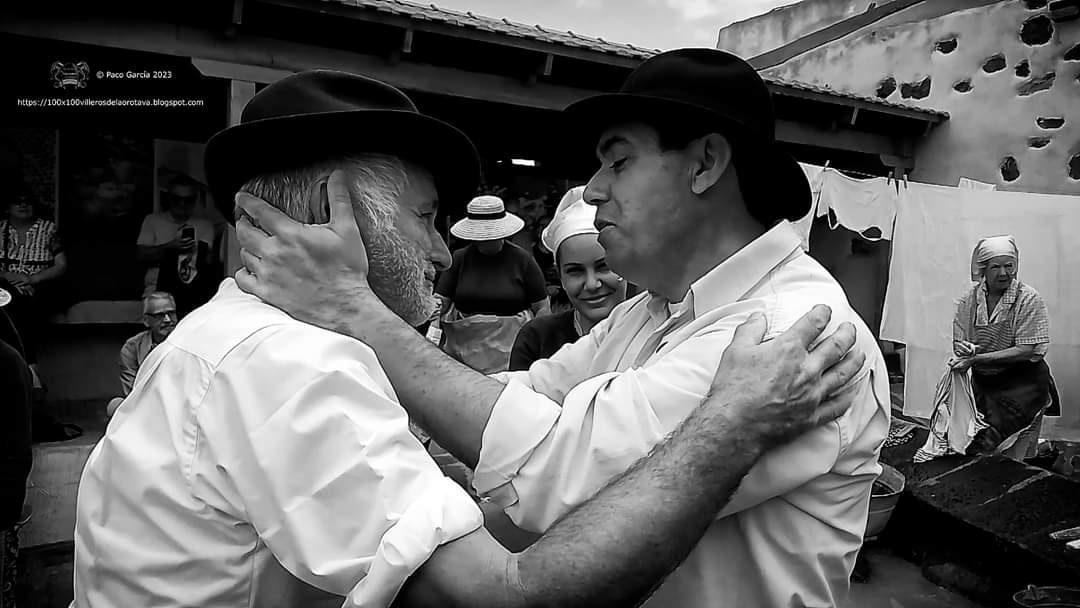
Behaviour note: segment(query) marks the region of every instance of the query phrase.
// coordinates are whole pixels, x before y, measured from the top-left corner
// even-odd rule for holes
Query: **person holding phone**
[[[173,293],[176,300],[177,314],[181,316],[208,300],[221,273],[213,263],[212,250],[215,236],[213,226],[208,220],[194,216],[203,189],[200,184],[186,175],[179,174],[170,181],[167,189],[161,193],[161,212],[148,215],[144,220],[137,243],[139,259],[148,266],[143,293],[144,296],[159,290]]]

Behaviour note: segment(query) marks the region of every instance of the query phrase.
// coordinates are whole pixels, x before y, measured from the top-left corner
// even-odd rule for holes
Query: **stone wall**
[[[954,186],[961,176],[998,184],[999,189],[1062,194],[1080,194],[1080,20],[1053,24],[1047,14],[1044,0],[1006,0],[917,22],[865,30],[833,42],[767,70],[764,74],[950,112],[951,119],[931,133],[917,149],[917,165],[912,180]]]

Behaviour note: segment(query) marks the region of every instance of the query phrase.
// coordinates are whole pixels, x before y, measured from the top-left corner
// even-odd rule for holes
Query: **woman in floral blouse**
[[[66,271],[67,263],[54,222],[37,216],[37,205],[33,194],[24,189],[7,201],[5,218],[0,221],[0,287],[11,293],[12,301],[6,310],[13,320],[23,342],[27,361],[36,374],[36,347],[40,330],[52,308],[48,301],[57,281]]]

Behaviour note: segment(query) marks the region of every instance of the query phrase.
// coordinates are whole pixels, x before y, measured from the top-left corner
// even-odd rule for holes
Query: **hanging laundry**
[[[934,413],[935,389],[942,372],[942,363],[952,355],[952,324],[959,296],[971,288],[971,246],[985,235],[1012,234],[1025,259],[1022,280],[1040,293],[1048,309],[1051,341],[1046,360],[1054,374],[1062,406],[1062,424],[1080,424],[1080,405],[1068,395],[1080,395],[1080,277],[1080,243],[1075,236],[1080,228],[1080,197],[966,189],[912,183],[900,193],[880,338],[906,344],[904,414],[928,419]]]
[[[821,190],[821,185],[825,169],[824,167],[802,163],[799,163],[805,174],[811,189],[812,199],[811,206],[806,215],[802,218],[791,223],[799,235],[802,241],[803,250],[809,252],[809,240],[811,228],[816,215],[817,205]]]
[[[974,190],[994,191],[998,188],[995,184],[979,181],[964,177],[960,177],[958,181],[958,188]]]
[[[830,228],[834,229],[839,225],[858,233],[868,240],[892,239],[893,228],[898,198],[897,187],[885,178],[859,179],[852,178],[832,169],[826,169],[822,180],[817,210],[817,216],[828,215]]]

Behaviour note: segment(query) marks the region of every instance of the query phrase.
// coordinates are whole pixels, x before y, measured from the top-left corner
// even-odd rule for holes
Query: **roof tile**
[[[543,42],[590,50],[632,59],[644,60],[660,52],[660,49],[649,49],[628,44],[610,42],[598,37],[594,38],[575,33],[547,29],[538,24],[531,26],[514,22],[506,18],[497,19],[474,14],[470,11],[462,12],[441,8],[435,4],[423,5],[403,0],[321,0],[345,5],[365,8],[378,11],[487,31]],[[762,75],[765,81],[778,86],[818,93],[927,114],[948,119],[948,113],[932,109],[886,101],[879,98],[835,90],[810,84]]]

